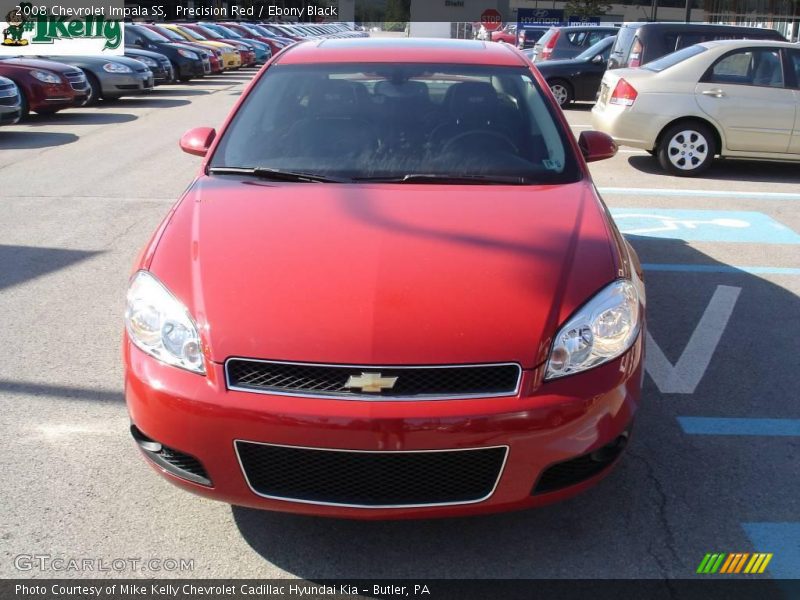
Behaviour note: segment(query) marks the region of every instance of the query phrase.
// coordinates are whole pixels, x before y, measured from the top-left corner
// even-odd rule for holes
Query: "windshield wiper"
[[[247,168],[249,167],[212,167],[209,172],[217,174],[243,174],[252,175],[264,179],[276,181],[301,182],[342,183],[350,183],[352,180],[331,177],[319,174],[288,171],[278,169],[263,167]]]
[[[356,177],[353,181],[362,182],[393,183],[417,183],[450,184],[485,185],[524,185],[528,183],[525,177],[521,176],[491,175],[459,175],[437,174],[413,173],[401,176],[391,177]]]

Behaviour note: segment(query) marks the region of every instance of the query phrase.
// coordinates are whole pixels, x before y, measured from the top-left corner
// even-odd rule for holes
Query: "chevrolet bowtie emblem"
[[[392,389],[397,381],[398,377],[382,377],[381,373],[366,373],[362,372],[360,376],[350,376],[344,386],[351,389],[358,388],[363,392],[367,392],[378,393],[384,390]]]

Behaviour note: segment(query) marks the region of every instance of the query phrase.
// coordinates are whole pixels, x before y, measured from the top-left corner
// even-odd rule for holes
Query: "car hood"
[[[68,64],[52,60],[28,58],[14,58],[0,61],[0,66],[4,66],[20,68],[25,70],[32,69],[41,69],[48,70],[60,73],[76,71],[74,67]]]
[[[617,276],[617,261],[605,209],[588,181],[540,187],[273,183],[233,176],[211,176],[198,179],[171,216],[154,251],[149,269],[185,304],[197,323],[209,357],[219,363],[232,356],[298,361],[370,365],[475,363],[513,361],[530,368],[544,361],[557,326],[594,293]]]
[[[123,56],[116,56],[54,56],[53,59],[66,64],[87,68],[98,69],[107,63],[115,63],[124,65],[134,70],[141,68],[142,64],[137,60]]]

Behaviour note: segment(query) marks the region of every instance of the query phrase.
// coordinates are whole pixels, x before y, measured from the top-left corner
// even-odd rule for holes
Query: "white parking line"
[[[790,200],[800,200],[800,193],[780,192],[745,191],[729,191],[694,189],[637,188],[605,187],[598,187],[598,191],[603,194],[626,196],[652,196],[685,197],[728,198],[753,199]]]

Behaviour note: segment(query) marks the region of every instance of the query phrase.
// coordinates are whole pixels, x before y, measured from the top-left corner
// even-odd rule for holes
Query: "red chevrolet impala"
[[[625,446],[639,402],[642,377],[645,297],[639,260],[618,231],[592,183],[585,162],[611,157],[617,149],[605,134],[584,131],[577,143],[543,80],[524,57],[508,45],[466,41],[361,39],[309,41],[281,51],[255,78],[218,134],[208,127],[191,130],[180,140],[183,150],[206,157],[195,180],[158,229],[138,260],[128,290],[124,346],[125,390],[134,437],[149,463],[168,480],[190,491],[236,505],[329,516],[378,519],[461,515],[526,508],[562,499],[588,488],[609,472]]]

